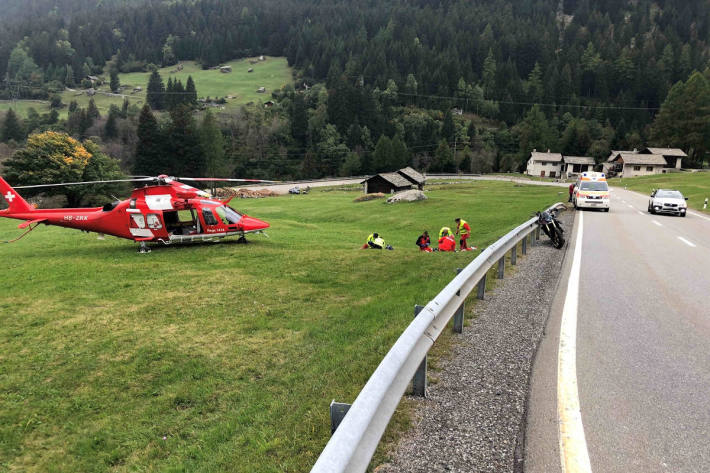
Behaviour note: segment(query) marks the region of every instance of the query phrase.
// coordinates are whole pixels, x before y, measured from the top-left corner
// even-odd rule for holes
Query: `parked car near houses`
[[[677,190],[657,189],[651,193],[647,211],[652,214],[661,213],[666,213],[685,217],[687,212],[687,198],[683,196],[681,192]]]

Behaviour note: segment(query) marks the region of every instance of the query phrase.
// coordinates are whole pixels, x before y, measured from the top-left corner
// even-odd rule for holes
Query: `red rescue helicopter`
[[[40,224],[54,225],[99,233],[100,238],[105,234],[140,242],[140,254],[150,252],[147,242],[156,242],[167,244],[203,241],[211,241],[230,236],[239,236],[239,242],[246,242],[245,235],[249,233],[262,233],[269,227],[268,223],[238,212],[227,205],[231,198],[223,201],[214,199],[206,192],[178,181],[211,182],[216,181],[269,183],[273,181],[243,179],[175,178],[165,175],[154,177],[139,177],[134,179],[26,186],[21,188],[120,182],[143,182],[145,186],[135,188],[129,199],[108,203],[102,207],[84,208],[37,209],[26,201],[0,176],[0,194],[8,204],[8,208],[0,211],[0,217],[26,220],[18,228],[28,230],[20,238]]]

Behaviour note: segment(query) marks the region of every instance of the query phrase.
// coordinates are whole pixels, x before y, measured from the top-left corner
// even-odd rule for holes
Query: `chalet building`
[[[610,175],[618,175],[621,177],[631,177],[657,174],[661,174],[668,164],[663,155],[657,154],[647,154],[636,151],[632,152],[625,152],[621,151],[611,160],[609,168]]]
[[[415,184],[414,183],[397,172],[392,172],[390,173],[382,173],[372,176],[360,183],[364,185],[364,191],[366,194],[373,193],[386,193],[384,194],[394,193],[415,188]]]
[[[650,154],[661,155],[666,159],[667,164],[663,169],[681,169],[682,159],[683,158],[687,157],[687,154],[680,149],[676,148],[656,148],[648,147],[639,153],[646,154]]]
[[[560,177],[562,172],[562,155],[559,153],[551,153],[549,149],[545,152],[538,152],[534,148],[527,163],[526,174],[533,176],[548,177]]]
[[[421,174],[412,168],[411,167],[407,167],[397,171],[397,173],[408,180],[415,185],[417,189],[422,190],[427,179]]]
[[[563,156],[562,171],[562,176],[568,178],[575,177],[583,172],[593,171],[595,163],[594,158],[590,157]]]
[[[621,171],[620,166],[617,170],[617,167],[613,162],[617,155],[621,153],[625,153],[627,154],[634,153],[638,152],[635,148],[633,151],[617,150],[612,150],[606,161],[602,165],[602,170],[607,176],[612,177],[616,174]]]

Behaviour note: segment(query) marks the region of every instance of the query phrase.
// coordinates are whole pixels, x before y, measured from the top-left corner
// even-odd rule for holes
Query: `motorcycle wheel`
[[[558,249],[562,248],[565,242],[564,238],[563,238],[561,233],[558,228],[554,228],[554,233],[553,231],[554,236],[553,241],[553,246]]]

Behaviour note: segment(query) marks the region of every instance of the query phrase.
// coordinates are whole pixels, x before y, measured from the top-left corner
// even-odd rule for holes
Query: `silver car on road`
[[[657,189],[651,193],[647,211],[652,214],[661,213],[666,213],[685,217],[687,210],[687,198],[685,198],[679,190]]]

